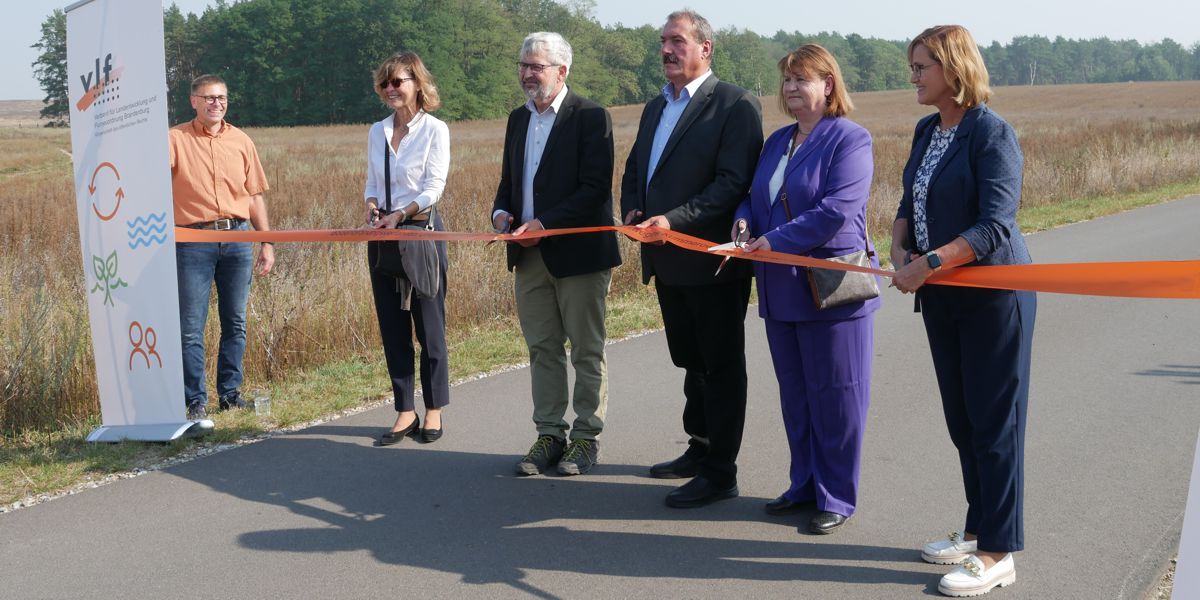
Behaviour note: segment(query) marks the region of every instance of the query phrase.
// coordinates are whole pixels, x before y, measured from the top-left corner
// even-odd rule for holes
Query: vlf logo
[[[84,92],[82,97],[76,103],[77,109],[84,112],[100,97],[109,93],[115,93],[116,88],[110,89],[119,79],[122,68],[113,68],[113,55],[110,53],[104,56],[102,66],[100,57],[95,58],[95,71],[79,75],[79,79],[83,87]]]

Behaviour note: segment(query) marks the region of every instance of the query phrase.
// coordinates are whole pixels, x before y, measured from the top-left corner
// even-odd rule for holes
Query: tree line
[[[606,106],[643,103],[658,93],[664,83],[658,50],[660,24],[602,26],[595,18],[592,0],[242,0],[233,4],[220,0],[201,14],[185,14],[173,4],[164,11],[166,70],[172,123],[190,118],[189,81],[202,73],[216,73],[227,79],[240,126],[284,126],[371,122],[383,111],[372,87],[372,71],[386,57],[402,48],[420,54],[436,77],[444,104],[439,116],[449,120],[498,118],[524,99],[516,82],[516,60],[522,38],[530,31],[545,30],[561,32],[574,47],[574,62],[568,83],[580,93]],[[1023,85],[1200,79],[1200,42],[1188,49],[1168,38],[1154,44],[1104,38],[1084,40],[1021,36],[1004,45],[997,42],[980,49],[995,85]],[[905,40],[888,40],[828,32],[813,34],[779,31],[770,37],[732,27],[717,31],[713,67],[716,75],[761,95],[774,94],[779,82],[775,64],[788,50],[810,41],[826,46],[837,58],[851,92],[905,88],[909,82]],[[42,117],[63,124],[68,116],[64,13],[57,9],[43,21],[34,70],[45,95]]]

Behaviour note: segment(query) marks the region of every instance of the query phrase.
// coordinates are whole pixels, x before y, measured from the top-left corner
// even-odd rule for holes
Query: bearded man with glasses
[[[218,230],[249,230],[251,223],[258,232],[271,229],[263,196],[269,187],[254,144],[247,135],[224,120],[228,105],[228,91],[225,81],[215,75],[203,75],[192,81],[190,101],[197,117],[168,131],[175,225],[183,227]],[[185,395],[188,419],[207,419],[204,332],[211,290],[215,281],[221,330],[217,362],[217,390],[220,410],[246,407],[239,390],[243,382],[242,361],[246,343],[246,309],[252,270],[260,275],[269,273],[274,263],[273,245],[263,242],[256,260],[249,242],[215,243],[176,243],[176,253]]]
[[[519,320],[529,351],[536,441],[515,467],[519,475],[537,475],[552,467],[565,476],[586,473],[599,459],[598,437],[603,429],[607,402],[607,382],[605,313],[612,268],[621,263],[614,232],[600,232],[509,242],[506,265],[515,272],[514,290]],[[614,155],[610,114],[602,107],[574,93],[565,83],[572,61],[572,47],[558,33],[536,32],[525,38],[517,65],[517,77],[529,101],[509,113],[500,178],[491,216],[495,231],[520,233],[544,229],[612,225],[612,183]],[[569,390],[565,342],[571,341],[570,360],[576,375],[573,392]],[[576,416],[569,426],[564,417],[570,403]]]

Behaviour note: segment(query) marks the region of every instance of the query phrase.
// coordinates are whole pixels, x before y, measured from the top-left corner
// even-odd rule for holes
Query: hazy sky
[[[686,5],[703,14],[718,29],[734,26],[769,36],[780,30],[814,33],[826,30],[904,41],[932,24],[959,23],[971,30],[979,43],[986,45],[993,41],[1008,43],[1014,36],[1038,34],[1048,37],[1134,39],[1146,44],[1170,38],[1189,48],[1200,39],[1200,2],[1175,0],[1142,0],[1135,2],[1108,0],[973,0],[902,2],[891,0],[840,0],[817,7],[821,3],[790,2],[795,8],[781,11],[779,0],[691,0],[680,3],[639,0],[596,0],[595,15],[601,23],[634,26],[645,24],[659,26],[667,13]],[[38,54],[30,46],[40,39],[40,24],[53,9],[68,6],[68,0],[9,0],[0,19],[0,99],[41,99],[43,95],[34,78],[31,64]],[[200,13],[213,2],[209,0],[175,0],[183,11]]]

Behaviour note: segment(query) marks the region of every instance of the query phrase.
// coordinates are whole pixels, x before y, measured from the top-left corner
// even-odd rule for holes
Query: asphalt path
[[[740,497],[700,509],[669,509],[662,498],[677,482],[648,479],[647,466],[682,453],[681,373],[671,365],[661,332],[609,346],[610,398],[600,466],[584,477],[513,477],[513,464],[533,440],[527,371],[523,369],[457,385],[445,418],[446,437],[434,444],[372,447],[372,440],[395,416],[388,406],[0,516],[0,597],[9,598],[738,598],[914,598],[935,595],[938,578],[949,569],[919,561],[920,545],[960,526],[965,509],[956,456],[945,430],[923,330],[910,299],[888,289],[877,319],[872,405],[865,445],[859,511],[846,527],[829,537],[806,533],[808,514],[768,517],[761,506],[786,488],[788,457],[763,326],[753,307],[746,321],[751,397],[740,463]],[[1200,415],[1200,302],[1103,298],[1042,294],[1039,298],[1027,443],[1026,551],[1017,554],[1017,585],[992,592],[994,598],[1144,598],[1177,548]],[[1031,251],[1039,262],[1199,259],[1200,196],[1031,235]]]

